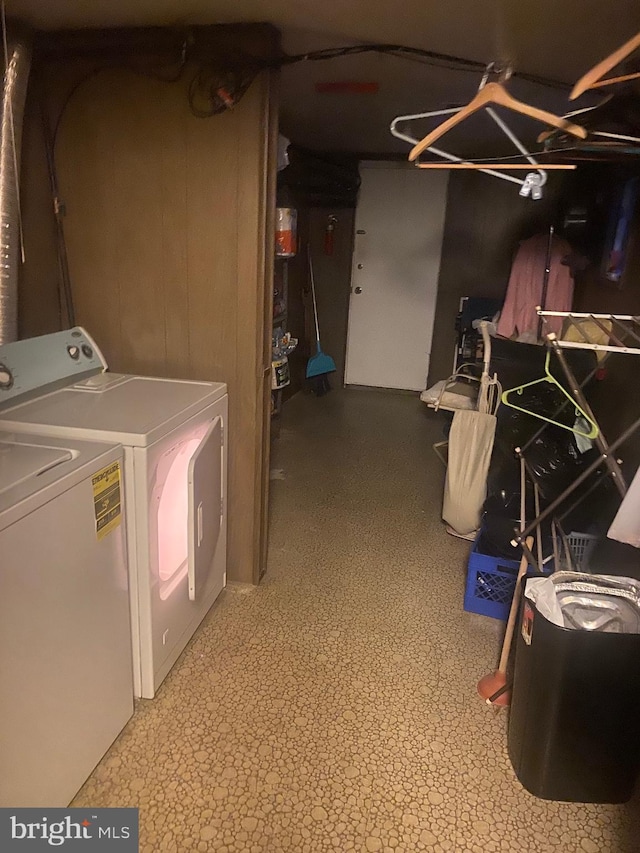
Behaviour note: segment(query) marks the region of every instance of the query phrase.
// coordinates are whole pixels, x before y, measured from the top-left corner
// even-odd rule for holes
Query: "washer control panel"
[[[10,404],[15,404],[76,382],[81,379],[107,371],[107,364],[99,348],[87,332],[81,327],[75,327],[69,330],[6,344],[0,346],[0,410]]]

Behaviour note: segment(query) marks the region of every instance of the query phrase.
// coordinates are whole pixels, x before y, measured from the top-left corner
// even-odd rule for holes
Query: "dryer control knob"
[[[67,349],[69,355],[72,359],[77,360],[80,354],[80,350],[78,346],[71,345],[67,347]]]
[[[9,368],[4,365],[0,363],[0,389],[6,390],[11,388],[13,384],[13,376]]]

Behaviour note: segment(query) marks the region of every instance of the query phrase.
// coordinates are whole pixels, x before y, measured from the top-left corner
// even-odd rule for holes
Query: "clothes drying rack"
[[[605,354],[598,367],[610,353],[640,354],[640,316],[549,311],[538,308],[537,313],[545,325],[548,317],[565,318],[565,337],[570,329],[575,329],[578,340],[560,340],[553,331],[546,334],[546,345],[554,351],[567,382],[570,394],[579,406],[595,420],[593,413],[581,389],[593,378],[597,368],[578,384],[565,356],[563,349],[587,349]],[[530,565],[539,569],[539,564],[531,550],[526,546],[526,538],[539,528],[542,522],[554,514],[568,498],[604,464],[607,476],[612,479],[621,497],[626,495],[627,485],[615,452],[640,428],[640,417],[612,442],[607,441],[599,427],[595,441],[600,455],[556,498],[521,530],[516,531],[512,544],[519,544]],[[584,492],[556,519],[560,521],[576,509],[582,501],[604,481],[605,477],[601,477]],[[549,424],[545,423],[521,448],[516,448],[516,453],[533,477],[532,473],[526,461],[526,451],[539,437]],[[601,334],[599,340],[594,339],[593,329],[599,330]],[[566,400],[558,409],[556,415],[571,402]],[[601,344],[602,334],[607,342]]]

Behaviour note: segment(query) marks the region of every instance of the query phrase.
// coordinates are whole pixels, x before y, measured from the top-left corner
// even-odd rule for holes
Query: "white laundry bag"
[[[460,535],[468,535],[479,528],[482,507],[486,496],[486,483],[494,440],[496,425],[496,416],[475,411],[455,411],[449,436],[448,453],[448,464],[444,492],[442,516],[445,522]]]

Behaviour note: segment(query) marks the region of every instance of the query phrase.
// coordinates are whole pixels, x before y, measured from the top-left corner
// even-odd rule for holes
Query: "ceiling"
[[[7,15],[42,29],[122,26],[207,24],[241,22],[270,22],[282,31],[285,51],[295,53],[362,42],[396,43],[482,62],[509,60],[517,70],[571,84],[585,71],[640,30],[640,1],[628,0],[506,0],[402,0],[398,3],[382,0],[177,0],[5,0]],[[318,62],[302,62],[282,69],[281,129],[293,142],[314,148],[383,154],[406,153],[409,146],[391,137],[388,128],[393,116],[437,109],[468,102],[479,84],[479,73],[442,68],[388,55],[367,54]],[[500,133],[484,115],[466,122],[464,135],[447,137],[447,148],[467,156],[506,153]],[[570,109],[565,90],[512,80],[510,87],[515,96],[560,114]],[[379,83],[378,94],[317,94],[315,83],[348,80]],[[514,125],[518,133],[531,140],[541,127],[525,120]],[[413,124],[410,134],[422,136],[432,124]]]

